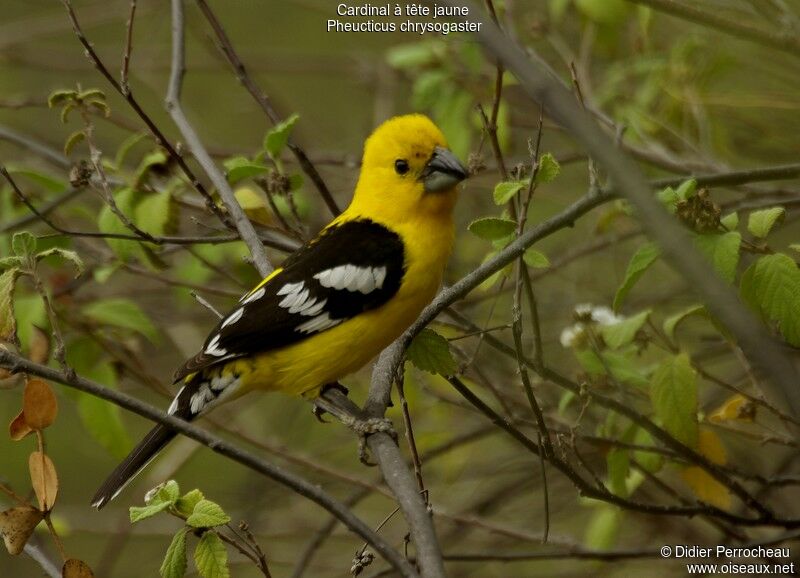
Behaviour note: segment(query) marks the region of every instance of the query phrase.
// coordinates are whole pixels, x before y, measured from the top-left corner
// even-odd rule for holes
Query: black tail
[[[119,465],[112,472],[102,484],[92,499],[91,505],[99,510],[118,495],[124,488],[167,444],[177,434],[172,430],[160,424],[154,427]]]

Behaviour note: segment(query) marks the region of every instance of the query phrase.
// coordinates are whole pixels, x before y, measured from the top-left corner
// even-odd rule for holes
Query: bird
[[[359,177],[349,206],[240,299],[208,335],[201,350],[176,370],[173,383],[181,385],[166,413],[190,422],[220,405],[255,390],[281,392],[314,400],[324,388],[366,365],[411,325],[440,288],[455,236],[453,216],[460,183],[467,177],[467,170],[450,149],[441,130],[429,118],[419,113],[393,117],[380,124],[365,141]],[[112,500],[177,434],[169,427],[158,423],[103,482],[90,503],[99,510]]]

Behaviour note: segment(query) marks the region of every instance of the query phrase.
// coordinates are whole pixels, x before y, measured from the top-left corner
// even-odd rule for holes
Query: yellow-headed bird
[[[439,288],[454,236],[452,215],[459,183],[467,176],[465,168],[448,149],[443,134],[427,117],[417,114],[392,118],[378,127],[365,143],[361,172],[351,204],[347,209],[240,300],[239,304],[218,323],[199,352],[176,372],[175,381],[183,384],[167,412],[188,421],[223,403],[253,390],[279,391],[315,398],[322,388],[361,368],[395,339],[414,321]],[[170,428],[157,424],[106,480],[91,503],[101,509],[176,435]]]

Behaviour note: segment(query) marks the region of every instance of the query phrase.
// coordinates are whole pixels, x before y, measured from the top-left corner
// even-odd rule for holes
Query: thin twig
[[[126,26],[126,42],[123,57],[120,79],[120,85],[123,95],[127,95],[130,91],[128,78],[132,49],[133,33],[133,29],[137,0],[130,0],[130,8],[129,15]]]

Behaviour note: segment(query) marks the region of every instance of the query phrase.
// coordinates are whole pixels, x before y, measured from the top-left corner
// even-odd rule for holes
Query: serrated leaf
[[[612,349],[618,349],[632,342],[638,332],[647,321],[652,310],[645,310],[636,315],[615,323],[608,325],[603,325],[599,327],[600,332],[606,344]]]
[[[13,297],[16,280],[19,275],[19,269],[15,268],[11,268],[0,274],[0,340],[9,342],[13,342],[16,334],[16,321],[14,311]]]
[[[426,328],[421,331],[414,339],[408,349],[407,354],[409,360],[419,369],[435,374],[446,376],[453,375],[457,370],[457,364],[452,355],[447,340],[433,330]]]
[[[268,153],[271,158],[277,159],[288,141],[292,130],[300,115],[294,113],[285,120],[274,126],[267,134],[264,140],[263,146],[264,150]]]
[[[695,371],[691,366],[689,358],[684,352],[664,360],[653,375],[651,391],[651,398],[656,415],[660,418],[662,424],[668,433],[689,447],[693,448],[697,447],[697,383]]]
[[[693,305],[667,318],[663,323],[663,330],[670,339],[675,340],[675,331],[678,325],[689,316],[699,314],[708,317],[705,307],[702,305]]]
[[[12,240],[12,249],[15,254],[20,257],[25,257],[35,253],[37,244],[37,239],[30,233],[26,231],[14,233]]]
[[[765,318],[777,324],[780,331],[786,340],[794,346],[800,346],[800,273],[795,262],[787,255],[779,253],[762,257],[750,266],[741,277],[740,290],[743,299],[758,311]]]
[[[559,164],[551,153],[545,153],[539,158],[538,165],[538,169],[536,175],[536,183],[541,184],[551,183],[560,173],[561,169]]]
[[[138,506],[133,506],[129,508],[130,523],[135,523],[154,516],[167,509],[170,507],[170,503],[166,502],[159,502],[149,505],[140,507]]]
[[[84,315],[103,324],[131,330],[140,333],[152,342],[157,343],[159,339],[158,331],[152,322],[136,303],[127,299],[119,298],[113,298],[93,302],[84,306],[82,310]]]
[[[534,249],[527,249],[523,256],[524,262],[529,266],[535,268],[545,268],[550,267],[550,262],[546,255]]]
[[[64,155],[70,155],[75,146],[85,139],[86,135],[82,129],[81,130],[77,130],[70,134],[67,138],[64,145]]]
[[[753,236],[761,239],[766,238],[776,224],[782,221],[785,216],[785,209],[782,207],[773,207],[749,213],[747,229]]]
[[[230,518],[218,504],[212,501],[205,499],[201,499],[195,506],[191,514],[187,519],[186,523],[191,526],[197,528],[207,528],[215,526],[223,525],[230,522]]]
[[[176,503],[180,496],[180,489],[178,483],[174,480],[168,480],[168,481],[160,484],[150,489],[145,496],[145,501],[146,505],[153,505],[161,503],[166,503],[171,506]]]
[[[62,90],[53,91],[48,97],[48,107],[53,108],[75,98],[78,94],[76,90]]]
[[[480,238],[491,241],[499,240],[509,236],[516,230],[517,224],[514,220],[494,217],[487,217],[475,220],[469,224],[468,230]]]
[[[97,99],[103,101],[106,99],[106,95],[102,90],[98,89],[87,89],[77,94],[77,99],[84,101],[91,99]]]
[[[720,220],[720,222],[727,230],[732,231],[738,228],[739,220],[738,213],[734,211],[724,216]]]
[[[183,578],[187,569],[186,542],[186,537],[188,529],[184,527],[179,530],[174,536],[168,548],[163,561],[159,570],[161,578]]]
[[[504,205],[510,201],[515,195],[525,187],[527,187],[527,181],[505,181],[497,184],[494,189],[493,196],[495,204],[500,205]]]
[[[60,121],[63,125],[68,123],[71,112],[77,109],[79,105],[73,101],[68,103],[64,105],[60,113]]]
[[[716,272],[724,279],[730,283],[734,281],[739,260],[741,240],[741,234],[734,231],[721,234],[715,233],[698,234],[694,236],[694,244],[711,264]]]
[[[178,513],[185,517],[189,517],[192,513],[199,502],[204,499],[203,493],[198,489],[194,489],[181,496],[176,502],[174,506]]]
[[[76,252],[58,247],[53,247],[37,254],[36,257],[37,261],[54,255],[71,262],[75,266],[76,272],[75,278],[77,278],[84,272],[85,268],[83,261]]]
[[[263,174],[270,168],[260,163],[257,163],[243,156],[228,158],[223,162],[226,172],[226,177],[229,183],[233,185],[244,179],[254,177]]]
[[[194,560],[195,566],[199,574],[204,578],[229,578],[228,559],[227,552],[220,538],[212,532],[205,532],[197,544],[194,554]]]
[[[640,247],[632,257],[628,265],[623,282],[617,291],[614,298],[613,307],[614,311],[619,311],[626,296],[647,270],[658,258],[660,254],[659,248],[651,242]]]

